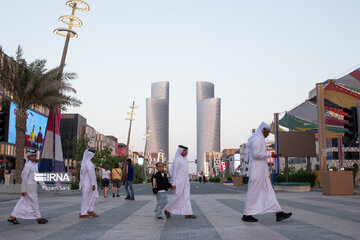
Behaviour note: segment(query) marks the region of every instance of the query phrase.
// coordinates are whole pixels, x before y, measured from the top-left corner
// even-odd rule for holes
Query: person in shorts
[[[104,198],[107,198],[107,194],[110,181],[111,177],[111,173],[109,169],[108,170],[108,166],[105,166],[105,168],[102,168],[102,183],[104,190],[103,188],[104,192]]]
[[[122,175],[122,171],[119,165],[119,163],[116,163],[115,166],[115,168],[113,168],[112,173],[113,192],[113,198],[115,198],[115,192],[117,193],[116,196],[119,197],[121,196],[119,194],[120,190]]]

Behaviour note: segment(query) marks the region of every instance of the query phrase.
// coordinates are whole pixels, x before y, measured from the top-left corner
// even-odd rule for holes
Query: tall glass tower
[[[197,171],[202,172],[206,175],[209,171],[209,169],[204,169],[205,165],[205,152],[220,152],[220,139],[221,117],[221,98],[214,98],[214,84],[207,82],[201,82],[197,82],[196,90],[197,90],[197,145]]]
[[[157,82],[152,84],[151,89],[151,98],[146,98],[146,127],[149,132],[149,136],[147,141],[146,152],[150,153],[154,153],[163,152],[166,158],[168,159],[169,143],[169,82],[166,81],[162,82]]]

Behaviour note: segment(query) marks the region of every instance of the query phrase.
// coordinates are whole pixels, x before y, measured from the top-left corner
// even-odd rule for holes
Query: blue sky
[[[91,8],[90,12],[75,14],[84,21],[83,27],[76,29],[80,38],[71,40],[68,53],[66,71],[78,72],[79,78],[73,83],[83,104],[80,108],[69,108],[68,112],[78,112],[87,118],[89,124],[102,133],[114,135],[122,142],[126,141],[128,126],[125,115],[134,99],[139,107],[134,124],[131,147],[141,151],[144,147],[143,135],[145,131],[145,98],[150,96],[151,83],[159,81],[170,81],[170,159],[178,144],[189,145],[191,161],[195,158],[196,146],[196,81],[209,81],[215,83],[215,95],[222,99],[222,149],[236,147],[246,141],[252,128],[256,128],[262,121],[272,122],[273,113],[289,110],[304,101],[316,83],[340,76],[359,65],[360,39],[360,16],[358,12],[360,1],[352,0],[320,0],[314,1],[292,0],[247,0],[113,0],[103,1],[87,0]],[[53,29],[65,26],[56,20],[59,16],[70,14],[70,8],[66,7],[64,0],[14,0],[0,2],[1,16],[0,44],[9,55],[14,55],[17,45],[22,44],[26,59],[46,58],[49,68],[57,66],[61,57],[64,39],[53,34]]]

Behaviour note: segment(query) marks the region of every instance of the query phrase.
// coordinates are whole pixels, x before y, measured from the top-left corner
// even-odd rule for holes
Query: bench
[[[310,183],[306,182],[275,182],[277,183],[273,183],[274,189],[274,190],[278,190],[290,192],[309,192],[311,187]]]
[[[224,184],[222,185],[228,186],[232,186],[235,184],[232,182],[227,181],[222,183]]]

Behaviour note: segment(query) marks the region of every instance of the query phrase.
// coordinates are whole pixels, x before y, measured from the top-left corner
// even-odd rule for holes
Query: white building
[[[221,168],[222,153],[220,152],[205,152],[203,161],[204,169],[203,174],[207,177],[212,177],[219,176]]]

